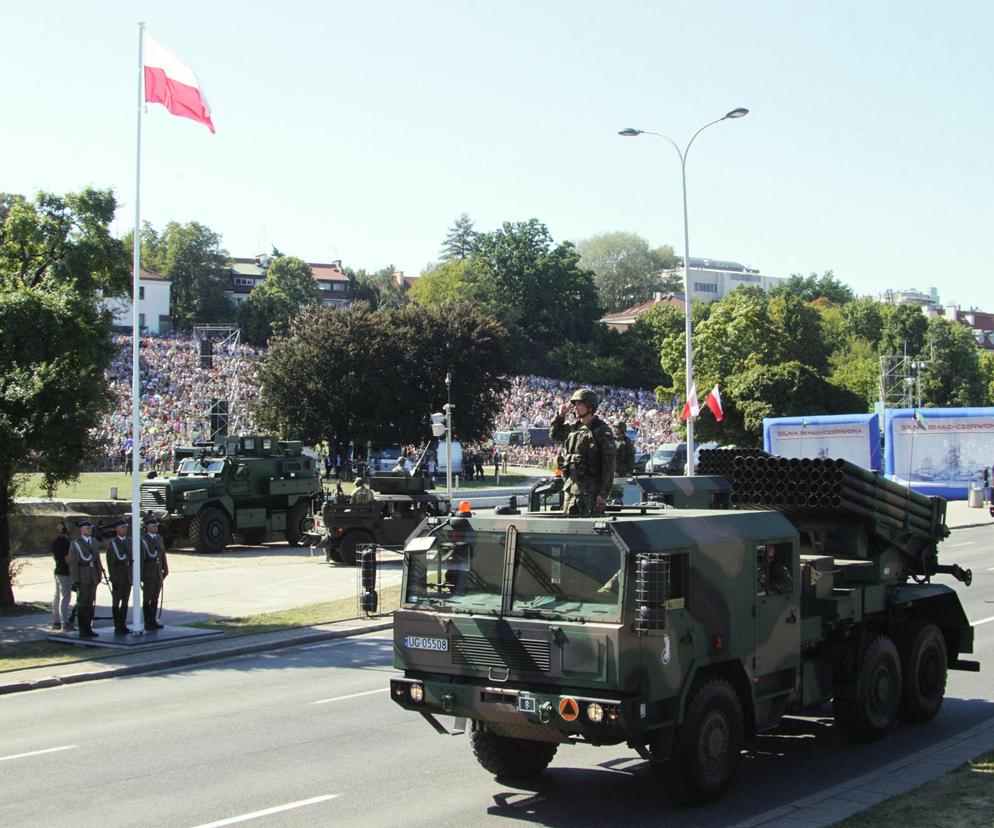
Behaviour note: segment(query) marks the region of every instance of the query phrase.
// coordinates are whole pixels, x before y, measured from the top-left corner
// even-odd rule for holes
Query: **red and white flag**
[[[700,409],[696,388],[696,383],[693,383],[691,389],[689,397],[684,407],[680,418],[685,421],[698,416]]]
[[[203,124],[215,133],[209,105],[195,74],[192,69],[149,35],[143,33],[143,53],[145,96],[147,102],[163,104],[171,114],[191,119]]]
[[[717,383],[707,397],[704,404],[711,410],[718,422],[723,421],[723,411],[720,393]]]

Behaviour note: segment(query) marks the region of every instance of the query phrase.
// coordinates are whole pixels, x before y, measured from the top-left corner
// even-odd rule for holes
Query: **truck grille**
[[[166,508],[166,484],[153,484],[145,483],[141,485],[140,494],[140,508],[149,510]]]
[[[453,663],[475,668],[504,667],[512,670],[549,672],[551,663],[550,646],[548,641],[525,639],[489,639],[479,636],[452,637],[451,644],[451,659]]]

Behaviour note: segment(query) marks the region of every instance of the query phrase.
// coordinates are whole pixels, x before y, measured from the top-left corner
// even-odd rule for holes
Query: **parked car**
[[[633,469],[634,474],[642,474],[646,472],[646,465],[652,454],[646,452],[636,453]]]

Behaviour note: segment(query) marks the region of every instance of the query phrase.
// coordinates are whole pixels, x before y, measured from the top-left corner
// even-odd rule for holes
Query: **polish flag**
[[[191,119],[203,124],[215,133],[209,105],[193,70],[148,34],[144,32],[143,42],[145,98],[147,102],[163,104],[171,114]]]
[[[689,397],[684,407],[680,418],[685,421],[698,416],[700,411],[696,388],[696,383],[693,383],[691,389]]]
[[[716,384],[705,400],[705,404],[712,412],[718,422],[723,421],[723,411],[720,393],[718,385]]]

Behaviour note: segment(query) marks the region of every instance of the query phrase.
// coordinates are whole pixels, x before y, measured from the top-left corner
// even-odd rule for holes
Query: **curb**
[[[48,677],[30,681],[16,682],[0,686],[0,695],[105,679],[136,675],[166,669],[173,669],[267,651],[351,637],[392,628],[393,624],[392,620],[357,628],[322,631],[292,638],[244,645],[216,651],[182,656],[145,663],[97,670],[90,672]]]

